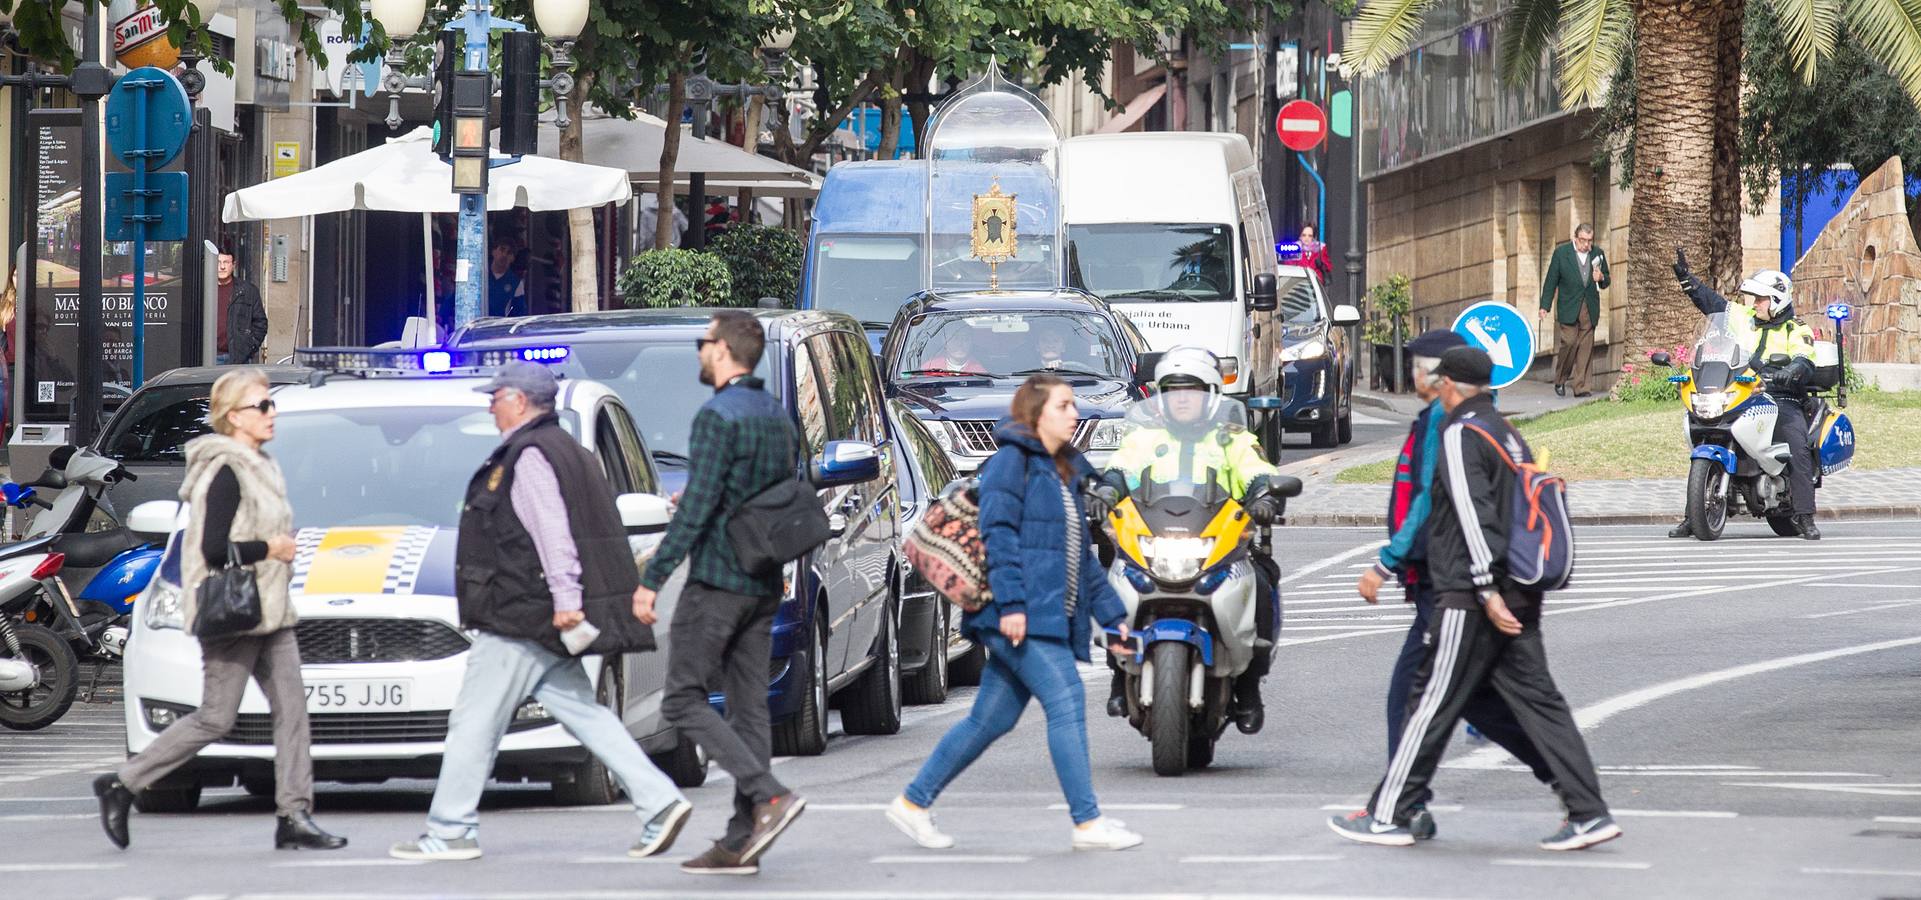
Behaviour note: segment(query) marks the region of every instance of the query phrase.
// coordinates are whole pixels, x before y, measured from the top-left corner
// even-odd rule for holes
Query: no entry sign
[[[1325,139],[1328,129],[1328,121],[1325,113],[1316,103],[1297,99],[1284,105],[1278,114],[1275,127],[1279,139],[1284,146],[1295,151],[1307,151],[1316,147]]]

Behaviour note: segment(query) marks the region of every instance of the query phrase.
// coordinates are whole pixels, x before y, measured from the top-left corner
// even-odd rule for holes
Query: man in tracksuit
[[[1620,836],[1599,789],[1598,776],[1571,712],[1549,673],[1541,631],[1542,594],[1518,590],[1506,577],[1508,519],[1516,463],[1531,459],[1527,445],[1499,414],[1486,390],[1494,367],[1485,351],[1461,346],[1444,353],[1434,371],[1447,418],[1443,426],[1440,466],[1433,484],[1427,560],[1437,613],[1428,630],[1428,653],[1414,679],[1414,707],[1404,726],[1403,739],[1365,810],[1328,821],[1335,833],[1358,842],[1407,847],[1416,840],[1409,826],[1417,803],[1422,800],[1456,723],[1476,693],[1490,684],[1505,700],[1550,769],[1568,815],[1560,830],[1539,842],[1542,849],[1574,851]]]
[[[1387,699],[1388,757],[1393,758],[1400,744],[1409,695],[1416,672],[1427,655],[1426,637],[1434,606],[1432,583],[1426,568],[1426,531],[1432,500],[1430,488],[1440,454],[1441,426],[1446,415],[1436,388],[1439,378],[1432,373],[1447,350],[1468,345],[1465,339],[1451,330],[1435,329],[1411,341],[1406,348],[1412,356],[1413,383],[1417,396],[1430,404],[1417,415],[1397,464],[1389,506],[1390,542],[1380,551],[1376,564],[1361,576],[1357,590],[1368,603],[1378,603],[1378,591],[1390,577],[1404,585],[1407,600],[1415,605],[1415,615],[1393,669]],[[1506,704],[1491,686],[1484,686],[1469,698],[1462,715],[1471,726],[1526,764],[1541,782],[1552,785],[1553,773]],[[1435,822],[1426,805],[1430,792],[1424,790],[1414,805],[1409,827],[1416,839],[1430,839],[1436,834]]]

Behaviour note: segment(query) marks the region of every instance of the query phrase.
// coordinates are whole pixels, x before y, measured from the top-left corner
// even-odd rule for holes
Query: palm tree
[[[1532,73],[1552,40],[1560,68],[1560,94],[1564,109],[1596,104],[1626,57],[1632,52],[1635,87],[1634,198],[1628,221],[1635,251],[1628,254],[1628,320],[1626,342],[1630,355],[1688,340],[1696,326],[1692,310],[1672,287],[1671,248],[1684,248],[1724,290],[1735,282],[1741,260],[1739,136],[1743,0],[1518,0],[1508,15],[1500,51],[1502,76],[1516,82]],[[1805,79],[1811,81],[1844,32],[1897,77],[1912,101],[1921,104],[1921,0],[1766,0]],[[1408,49],[1432,0],[1371,0],[1359,12],[1345,60],[1362,74],[1375,74]]]

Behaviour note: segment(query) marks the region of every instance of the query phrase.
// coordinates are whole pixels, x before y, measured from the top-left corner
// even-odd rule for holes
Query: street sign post
[[[1310,101],[1296,99],[1282,106],[1277,117],[1275,126],[1277,135],[1282,144],[1289,149],[1301,152],[1309,151],[1320,145],[1326,137],[1328,129],[1328,118],[1320,106]]]
[[[1508,304],[1491,300],[1474,304],[1463,311],[1451,326],[1451,330],[1463,336],[1470,344],[1488,353],[1494,365],[1491,387],[1497,389],[1508,386],[1522,378],[1531,364],[1535,349],[1532,323],[1520,312]]]
[[[146,292],[146,242],[150,240],[183,240],[187,234],[187,173],[158,173],[153,170],[166,166],[182,151],[193,126],[191,102],[183,86],[168,71],[145,65],[120,78],[107,97],[105,130],[110,149],[132,170],[127,173],[109,173],[106,182],[107,237],[133,241],[131,386],[137,390],[144,381],[144,343]]]

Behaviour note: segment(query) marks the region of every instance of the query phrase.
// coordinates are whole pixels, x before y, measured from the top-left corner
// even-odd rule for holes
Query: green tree
[[[714,254],[674,248],[650,250],[637,256],[618,279],[618,287],[626,305],[631,308],[660,308],[728,305],[733,293],[731,280],[726,264]]]
[[[1740,114],[1745,0],[1520,0],[1509,14],[1502,49],[1502,72],[1511,80],[1535,70],[1550,42],[1559,61],[1562,104],[1570,108],[1598,103],[1609,80],[1632,57],[1634,78],[1632,182],[1636,193],[1628,222],[1638,251],[1630,256],[1626,339],[1630,353],[1672,345],[1693,332],[1691,307],[1673,292],[1667,266],[1671,247],[1684,247],[1723,288],[1734,283],[1740,262]],[[1811,82],[1836,58],[1838,38],[1846,31],[1866,55],[1886,66],[1911,104],[1921,97],[1921,5],[1912,0],[1766,0],[1779,38],[1798,77]],[[1433,0],[1373,0],[1361,9],[1345,56],[1363,73],[1378,72],[1409,46]]]
[[[784,228],[742,222],[725,229],[708,245],[708,250],[724,262],[731,276],[733,306],[754,307],[762,297],[775,297],[790,307],[797,296],[804,249],[798,237]]]

